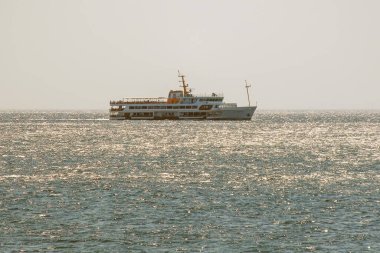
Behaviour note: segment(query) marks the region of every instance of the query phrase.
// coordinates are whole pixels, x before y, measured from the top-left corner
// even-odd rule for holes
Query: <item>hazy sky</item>
[[[183,72],[195,93],[223,92],[226,101],[246,105],[247,101],[244,80],[248,80],[253,86],[251,93],[258,102],[259,109],[380,109],[380,0],[374,0],[218,0],[137,0],[133,1],[121,0],[54,0],[0,0],[0,110],[15,109],[108,109],[109,100],[126,97],[166,97],[169,90],[178,88],[177,68]]]

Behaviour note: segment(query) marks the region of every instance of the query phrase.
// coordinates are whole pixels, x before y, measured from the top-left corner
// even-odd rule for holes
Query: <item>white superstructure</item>
[[[188,89],[188,85],[185,81],[185,76],[179,73],[179,78],[180,76],[183,90],[171,90],[167,98],[127,98],[116,101],[110,101],[110,119],[123,120],[159,120],[168,119],[177,120],[186,119],[209,120],[251,120],[252,117],[257,106],[238,107],[236,103],[224,103],[223,100],[224,99],[223,95],[214,93],[204,96],[196,96],[191,94],[191,90]],[[248,86],[246,85],[248,93]]]

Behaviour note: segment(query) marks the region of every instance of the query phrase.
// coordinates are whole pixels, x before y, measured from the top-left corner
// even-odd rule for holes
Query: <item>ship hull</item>
[[[110,113],[110,120],[251,120],[254,113],[257,107],[255,105],[250,107],[236,107],[219,109],[207,111],[180,111],[176,110],[170,111],[155,110],[149,111],[145,110],[140,112],[136,111],[132,113],[128,111],[122,111]]]
[[[221,111],[221,115],[216,117],[211,117],[207,119],[216,120],[251,120],[254,113],[257,107],[255,106],[251,107],[246,107],[226,108],[222,110]]]

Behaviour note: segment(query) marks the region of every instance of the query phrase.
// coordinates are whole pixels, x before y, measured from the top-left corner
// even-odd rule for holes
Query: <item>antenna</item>
[[[247,90],[247,94],[249,105],[250,108],[250,99],[248,89],[249,88],[252,86],[250,84],[249,86],[247,80],[245,80],[246,86],[245,86]]]
[[[188,84],[186,84],[185,77],[185,75],[182,75],[178,69],[178,77],[179,77],[182,79],[178,82],[180,82],[183,84],[179,87],[183,87],[183,92],[185,94],[183,94],[185,98],[191,91],[191,90],[189,91],[187,90],[188,86]]]

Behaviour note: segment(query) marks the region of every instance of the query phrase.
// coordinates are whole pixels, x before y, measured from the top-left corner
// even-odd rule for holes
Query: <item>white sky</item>
[[[258,102],[259,109],[380,109],[380,0],[374,0],[207,0],[137,0],[133,1],[115,0],[54,0],[0,0],[0,110],[17,109],[108,109],[109,100],[125,97],[165,97],[170,89],[178,89],[177,68],[187,75],[188,82],[196,93],[223,92],[226,101],[246,105],[247,101],[244,80],[248,80],[253,86],[251,93]]]

